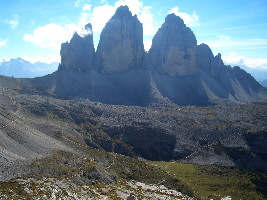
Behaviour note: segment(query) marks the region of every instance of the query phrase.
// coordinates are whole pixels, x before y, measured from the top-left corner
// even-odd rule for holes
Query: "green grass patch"
[[[202,166],[190,164],[186,164],[175,162],[150,162],[153,164],[160,167],[169,173],[169,174],[178,179],[194,191],[194,196],[198,197],[211,198],[215,200],[220,199],[226,196],[230,196],[234,199],[238,199],[249,200],[253,199],[262,200],[267,199],[267,194],[266,190],[267,182],[267,174],[258,172],[243,170],[231,167],[207,166]]]

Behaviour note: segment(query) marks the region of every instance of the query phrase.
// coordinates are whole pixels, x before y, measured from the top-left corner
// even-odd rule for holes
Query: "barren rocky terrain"
[[[223,100],[214,101],[214,105],[206,107],[188,106],[178,106],[169,103],[161,106],[156,105],[147,107],[111,105],[93,102],[83,99],[69,100],[38,93],[27,94],[10,78],[2,77],[0,101],[1,132],[1,166],[0,177],[3,182],[16,177],[22,177],[17,181],[25,183],[29,176],[37,180],[40,174],[44,177],[58,178],[69,179],[73,182],[88,185],[99,183],[108,184],[122,180],[126,181],[133,180],[144,182],[144,184],[156,184],[163,183],[171,188],[177,188],[188,194],[192,194],[186,186],[179,184],[172,178],[160,171],[156,177],[155,174],[145,175],[147,170],[160,170],[150,166],[140,159],[163,161],[175,160],[180,162],[207,165],[233,166],[253,170],[266,171],[267,167],[266,137],[267,104],[263,102],[250,104]],[[43,179],[39,184],[44,184]]]

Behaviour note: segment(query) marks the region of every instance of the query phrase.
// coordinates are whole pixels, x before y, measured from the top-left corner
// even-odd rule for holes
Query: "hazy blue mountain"
[[[264,80],[267,79],[267,70],[259,69],[255,69],[248,67],[245,65],[238,65],[239,67],[249,73],[259,82]],[[233,64],[227,63],[225,64],[229,64],[231,65]]]
[[[259,82],[259,83],[264,86],[267,87],[267,79],[265,80]]]
[[[13,59],[13,58],[8,61],[3,61],[0,65],[0,74],[3,75],[8,76],[12,76],[16,78],[31,78],[43,76],[51,73],[57,70],[58,64],[59,63],[53,63],[49,64],[40,62],[33,63],[33,64],[19,57],[20,58]]]

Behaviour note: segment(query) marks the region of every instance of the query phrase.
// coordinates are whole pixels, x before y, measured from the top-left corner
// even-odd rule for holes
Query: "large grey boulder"
[[[95,64],[99,71],[104,73],[121,72],[126,71],[130,69],[134,69],[139,68],[142,66],[144,51],[143,38],[143,29],[142,25],[135,14],[133,17],[127,6],[120,6],[117,10],[113,17],[108,21],[101,34],[99,43],[96,54],[96,60]]]
[[[165,22],[157,32],[152,41],[152,46],[149,52],[149,62],[151,66],[159,71],[159,72],[173,76],[178,75],[187,75],[195,73],[197,71],[196,62],[196,52],[197,42],[194,34],[184,23],[182,19],[174,14],[170,14],[165,18]]]
[[[86,31],[85,35],[81,36],[76,32],[70,41],[62,44],[60,53],[61,57],[61,63],[59,66],[59,70],[68,70],[80,72],[85,72],[90,71],[93,67],[94,56],[95,52],[93,40],[93,35],[92,28],[91,24],[87,24],[85,27],[85,31]]]

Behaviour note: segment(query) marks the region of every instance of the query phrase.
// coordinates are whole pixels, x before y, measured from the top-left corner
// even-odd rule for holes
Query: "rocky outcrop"
[[[87,24],[85,27],[85,32],[86,32],[84,36],[80,36],[77,32],[75,33],[70,41],[62,44],[60,53],[61,57],[61,63],[59,66],[59,70],[68,70],[80,72],[85,72],[90,71],[93,67],[93,63],[95,51],[93,41],[93,37],[92,28],[91,24]]]
[[[212,66],[214,66],[215,62],[214,60],[214,56],[209,46],[205,44],[201,44],[197,46],[196,61],[199,69],[200,69],[210,74]]]
[[[127,6],[122,6],[117,9],[115,14],[108,22],[103,30],[101,34],[99,43],[96,54],[96,61],[95,63],[98,70],[102,72],[108,72],[106,73],[127,71],[129,69],[137,68],[141,67],[144,53],[143,36],[143,28],[136,15],[132,17],[132,14]]]
[[[224,64],[221,58],[221,54],[220,53],[214,57],[214,56],[209,46],[205,44],[201,44],[197,46],[196,55],[196,60],[197,68],[204,71],[206,73],[214,78],[218,79],[222,74],[223,67],[224,68],[225,68]]]
[[[152,46],[149,52],[149,61],[153,68],[155,68],[159,71],[172,76],[179,75],[185,75],[192,74],[197,71],[196,62],[196,50],[197,42],[195,36],[191,30],[186,26],[181,18],[173,14],[169,14],[165,19],[165,22],[158,31],[154,37],[152,41]]]

